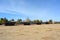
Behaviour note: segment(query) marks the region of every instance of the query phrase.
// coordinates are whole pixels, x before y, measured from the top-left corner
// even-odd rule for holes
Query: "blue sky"
[[[36,19],[47,20],[51,19],[56,21],[60,21],[60,0],[0,0],[0,19],[1,17],[5,17],[9,19],[10,19],[14,18],[15,20],[19,18],[23,19],[23,20],[27,18],[30,18],[32,20]]]

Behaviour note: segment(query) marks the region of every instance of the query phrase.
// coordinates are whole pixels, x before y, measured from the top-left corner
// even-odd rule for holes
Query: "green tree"
[[[8,19],[4,18],[3,20],[3,24],[4,23],[8,22]]]
[[[49,20],[49,24],[52,24],[54,22],[51,20]]]
[[[40,23],[41,25],[42,21],[43,20],[35,20],[32,22],[36,24],[37,22],[39,24]]]
[[[12,19],[9,21],[13,22],[16,20]]]
[[[30,22],[32,21],[28,18],[27,17],[26,22]]]
[[[2,23],[0,19],[0,25]]]
[[[22,19],[18,19],[16,23],[16,24],[20,24],[22,21]]]
[[[9,20],[5,18],[0,18],[0,24],[3,24],[7,22]]]
[[[42,22],[42,20],[34,20],[33,22],[37,23],[38,22]]]
[[[3,18],[0,18],[0,24],[2,24],[2,22]]]

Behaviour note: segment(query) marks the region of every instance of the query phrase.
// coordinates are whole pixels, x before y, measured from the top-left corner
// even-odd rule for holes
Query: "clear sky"
[[[32,20],[36,19],[47,20],[51,19],[56,21],[60,21],[60,0],[0,0],[0,19],[1,17],[5,17],[9,19],[10,19],[14,18],[15,20],[19,18],[24,19],[28,18],[28,17]]]

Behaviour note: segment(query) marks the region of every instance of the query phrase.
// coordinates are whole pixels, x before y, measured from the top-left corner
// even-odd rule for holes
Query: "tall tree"
[[[4,23],[8,22],[8,20],[9,19],[5,18],[3,19]]]
[[[2,23],[2,21],[0,17],[0,26]]]
[[[22,19],[18,19],[16,23],[19,24],[22,22]]]
[[[13,19],[9,20],[12,22],[15,20]]]
[[[34,20],[33,23],[37,24],[41,24],[42,22],[42,20]]]
[[[7,22],[9,20],[5,18],[0,18],[0,24],[3,24]]]
[[[3,18],[0,18],[0,24],[2,24]]]
[[[27,17],[26,22],[30,22],[32,21],[28,18]]]
[[[54,22],[51,20],[49,20],[49,24],[52,24]]]

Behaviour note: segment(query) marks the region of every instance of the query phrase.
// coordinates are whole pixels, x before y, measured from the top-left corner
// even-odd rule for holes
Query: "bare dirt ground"
[[[0,26],[0,40],[60,40],[60,24],[46,24],[44,25],[34,25],[26,26],[22,25],[16,26]]]

